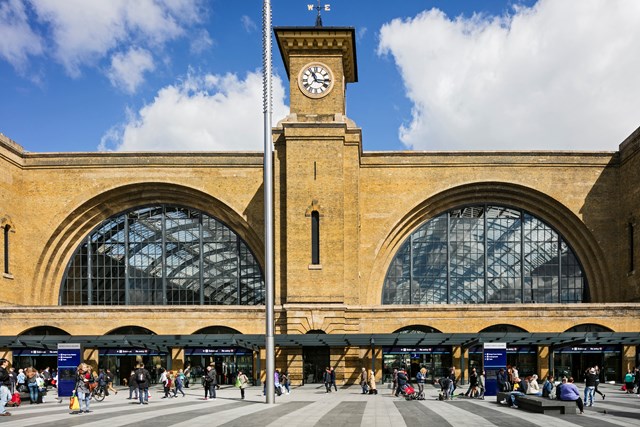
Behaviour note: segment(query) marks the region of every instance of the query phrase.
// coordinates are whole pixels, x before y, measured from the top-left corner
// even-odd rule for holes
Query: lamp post
[[[265,338],[266,364],[266,403],[271,404],[275,403],[274,375],[275,369],[274,310],[273,253],[273,168],[272,156],[273,150],[271,127],[272,117],[272,77],[271,40],[271,5],[269,0],[263,0],[263,94],[264,136],[263,175],[264,195],[264,219],[265,241],[265,287],[266,293],[265,310],[266,332]]]

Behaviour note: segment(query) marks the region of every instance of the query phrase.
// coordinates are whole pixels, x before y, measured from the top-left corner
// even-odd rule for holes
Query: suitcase
[[[16,407],[21,405],[21,401],[20,394],[17,392],[16,392],[12,395],[9,405],[12,406]]]

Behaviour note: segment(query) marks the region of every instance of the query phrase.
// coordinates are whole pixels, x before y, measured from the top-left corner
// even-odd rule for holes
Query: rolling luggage
[[[16,407],[21,405],[21,401],[20,394],[17,392],[15,392],[12,396],[10,401],[7,406],[11,406]]]

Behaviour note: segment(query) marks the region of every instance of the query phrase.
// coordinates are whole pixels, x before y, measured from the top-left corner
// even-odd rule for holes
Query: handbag
[[[238,377],[235,382],[235,386],[236,388],[240,388],[242,385],[242,383],[239,377]]]
[[[75,393],[70,397],[69,409],[72,411],[78,411],[80,410],[80,406],[78,398]]]

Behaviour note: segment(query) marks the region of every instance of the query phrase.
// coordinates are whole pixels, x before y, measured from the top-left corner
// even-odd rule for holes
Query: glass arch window
[[[451,210],[429,220],[412,233],[400,247],[390,265],[383,284],[382,304],[473,304],[496,303],[578,303],[586,300],[587,282],[581,264],[568,244],[551,226],[525,211],[509,207],[493,205],[475,205]]]
[[[99,225],[76,250],[68,266],[62,283],[59,301],[60,305],[264,305],[265,287],[261,268],[246,243],[232,230],[219,220],[195,209],[164,205],[139,208],[111,217]]]

